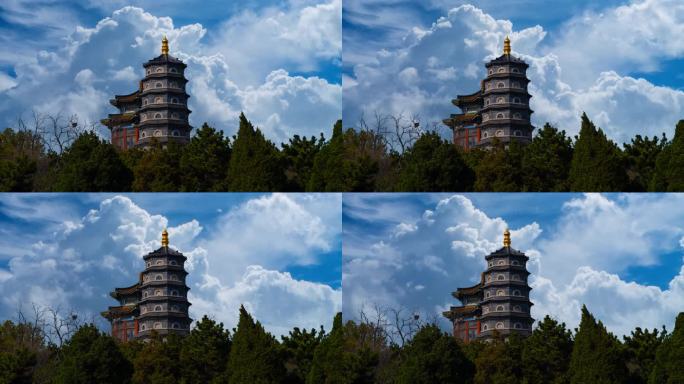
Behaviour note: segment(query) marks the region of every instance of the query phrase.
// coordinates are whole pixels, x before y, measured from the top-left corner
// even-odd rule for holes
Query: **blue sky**
[[[488,194],[345,194],[343,198],[343,312],[346,317],[354,318],[362,307],[377,304],[424,313],[429,317],[458,302],[449,295],[454,289],[475,284],[485,267],[484,256],[500,247],[503,232],[507,227],[512,230],[513,247],[522,250],[531,258],[528,268],[531,273],[533,316],[538,319],[548,314],[574,327],[579,323],[579,309],[584,303],[616,334],[627,334],[637,326],[653,328],[665,325],[671,330],[676,315],[684,305],[684,283],[683,252],[684,236],[682,194]]]
[[[523,57],[530,65],[533,123],[538,127],[549,121],[573,135],[579,131],[579,118],[584,111],[618,143],[628,142],[635,134],[658,136],[664,131],[671,138],[678,120],[684,118],[684,77],[678,75],[684,70],[684,45],[676,39],[684,22],[684,2],[672,0],[545,1],[541,0],[477,1],[432,0],[424,1],[346,0],[343,11],[344,44],[343,57],[343,119],[348,127],[357,124],[360,117],[375,113],[418,115],[426,127],[459,110],[449,102],[458,94],[469,94],[478,89],[480,79],[484,77],[484,62],[500,55],[504,36],[511,35],[514,55]],[[446,137],[449,133],[446,127],[440,127]]]
[[[341,305],[341,194],[158,194],[3,194],[0,198],[0,231],[2,235],[0,257],[0,318],[11,318],[18,305],[29,306],[33,303],[71,308],[86,314],[98,312],[115,303],[106,294],[115,287],[133,284],[142,268],[142,255],[159,247],[161,229],[169,227],[171,247],[178,249],[189,257],[191,316],[197,318],[207,313],[231,326],[235,325],[238,305],[243,304],[273,332],[280,335],[295,326],[314,328],[325,325],[327,329]],[[297,315],[286,315],[295,310]]]
[[[341,0],[297,0],[229,2],[221,1],[119,1],[97,2],[89,0],[56,1],[13,0],[0,3],[0,125],[13,126],[19,117],[27,118],[33,110],[48,114],[78,114],[83,121],[96,122],[114,110],[107,102],[115,93],[132,93],[143,74],[142,63],[158,55],[161,35],[169,35],[171,54],[184,60],[188,66],[191,124],[197,127],[206,121],[223,129],[230,135],[236,132],[236,118],[242,110],[277,143],[294,134],[307,135],[329,134],[333,123],[341,117]]]

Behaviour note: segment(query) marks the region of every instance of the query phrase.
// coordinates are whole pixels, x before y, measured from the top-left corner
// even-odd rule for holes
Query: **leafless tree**
[[[59,307],[55,308],[33,304],[28,314],[20,305],[17,310],[17,324],[22,325],[31,330],[30,335],[36,339],[31,341],[41,344],[52,344],[57,346],[61,346],[83,325],[87,323],[94,323],[94,318],[89,319],[85,316],[80,315],[74,311],[64,311]]]
[[[30,144],[36,148],[39,146],[44,147],[53,152],[60,153],[70,146],[82,132],[96,129],[96,123],[89,122],[80,120],[76,113],[66,117],[62,112],[54,114],[43,113],[32,111],[30,117],[27,121],[21,115],[17,120],[17,130],[21,132],[31,133],[31,137],[35,138],[35,141]]]
[[[425,318],[416,311],[412,311],[402,307],[395,308],[382,306],[375,304],[369,307],[369,310],[367,306],[362,307],[359,314],[359,319],[361,324],[367,324],[373,329],[377,329],[377,338],[385,340],[392,344],[402,346],[413,338],[418,331],[425,325],[438,322],[436,316]]]
[[[402,152],[411,147],[423,132],[419,115],[415,114],[409,115],[405,115],[403,112],[396,115],[388,114],[384,114],[375,111],[372,122],[367,122],[363,114],[359,121],[359,128],[363,131],[373,132],[383,143],[388,148],[392,151]]]

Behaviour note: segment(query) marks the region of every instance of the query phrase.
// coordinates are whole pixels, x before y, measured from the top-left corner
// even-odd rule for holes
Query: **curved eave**
[[[173,64],[184,67],[188,67],[184,62],[179,59],[167,54],[166,55],[162,54],[162,55],[156,57],[150,60],[143,64],[143,67],[147,68],[146,67],[157,64]]]
[[[529,66],[525,61],[520,58],[516,57],[512,55],[506,55],[504,54],[484,64],[488,68],[494,65],[501,64],[514,64],[528,68]]]

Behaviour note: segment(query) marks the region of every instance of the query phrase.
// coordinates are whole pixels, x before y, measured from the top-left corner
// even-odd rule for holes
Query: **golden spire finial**
[[[504,239],[503,241],[504,247],[509,247],[511,246],[511,242],[510,233],[509,229],[506,229],[504,233]]]
[[[161,53],[164,55],[168,55],[169,51],[168,40],[166,36],[167,35],[164,35],[162,41]]]
[[[503,54],[506,55],[510,55],[511,53],[511,47],[510,40],[508,36],[507,35],[504,41],[504,47]]]
[[[164,229],[162,233],[162,237],[161,244],[162,242],[162,247],[168,247],[169,242],[168,237],[168,233],[166,229]]]

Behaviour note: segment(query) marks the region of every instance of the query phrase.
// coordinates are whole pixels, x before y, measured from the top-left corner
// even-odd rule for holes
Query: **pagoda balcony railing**
[[[149,279],[151,280],[144,281],[142,282],[141,287],[152,286],[159,286],[172,285],[185,286],[185,281],[180,279],[175,280],[169,279],[155,280],[157,279]]]
[[[496,102],[490,103],[484,106],[481,110],[482,111],[490,110],[500,108],[522,109],[529,110],[529,104],[520,102],[505,101],[507,102]]]
[[[513,301],[530,302],[529,297],[527,296],[520,295],[516,296],[512,295],[494,295],[492,296],[483,298],[482,302],[481,303],[495,302],[502,301]]]
[[[516,265],[505,263],[507,264],[496,264],[489,266],[488,265],[488,270],[490,269],[494,270],[509,269],[513,269],[521,271],[526,271],[525,266],[526,265]]]
[[[524,123],[529,123],[531,119],[527,119],[520,117],[522,118],[491,118],[487,120],[483,120],[481,124],[482,125],[487,125],[508,124],[519,123],[517,124]]]
[[[494,331],[510,333],[512,331],[523,333],[532,333],[531,329],[527,328],[502,327],[504,328],[499,328],[483,330],[480,330],[480,337],[483,335],[489,335],[494,333]]]
[[[142,313],[137,317],[142,318],[166,317],[186,317],[188,312],[184,311],[179,311],[163,310],[161,311],[148,311],[144,313],[140,312]]]
[[[503,78],[516,77],[527,80],[526,73],[517,72],[505,71],[504,72],[500,72],[488,73],[486,79],[495,78]]]
[[[185,81],[184,75],[183,73],[175,72],[170,72],[167,71],[163,72],[156,72],[146,73],[145,78],[143,79],[152,78],[159,78],[172,77],[181,78]]]
[[[177,265],[163,264],[161,265],[152,265],[148,267],[145,268],[145,271],[162,270],[167,270],[181,271],[187,273],[182,265]]]
[[[163,328],[157,328],[141,330],[138,331],[138,336],[144,336],[151,335],[153,331],[155,331],[161,334],[168,334],[169,332],[170,331],[176,333],[186,334],[190,332],[189,327],[181,328],[177,328],[165,327]]]
[[[530,97],[532,96],[527,92],[527,88],[525,87],[518,87],[506,86],[502,88],[493,87],[488,89],[487,89],[483,92],[483,96],[494,93],[508,93],[512,92],[525,94]]]
[[[185,118],[148,118],[144,120],[141,120],[139,124],[140,126],[144,125],[148,125],[171,124],[171,123],[178,124],[188,124],[188,120]]]
[[[492,280],[484,283],[482,287],[497,286],[505,286],[512,285],[527,286],[527,281],[523,280],[504,279],[506,280]]]
[[[140,95],[142,96],[147,94],[154,93],[166,93],[168,92],[180,94],[185,94],[185,88],[181,87],[172,87],[167,86],[158,88],[153,87],[149,87],[143,90]],[[188,95],[185,96],[189,97]]]

